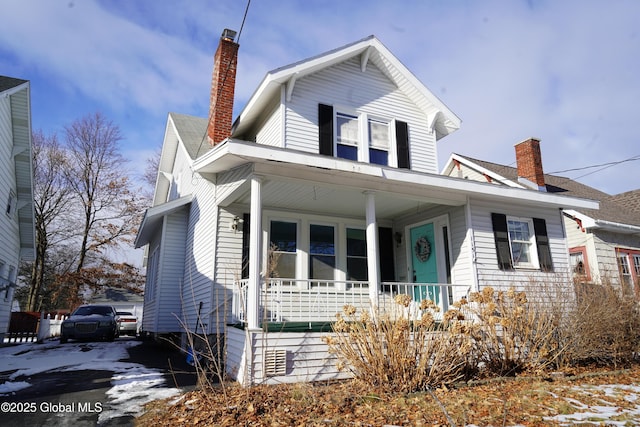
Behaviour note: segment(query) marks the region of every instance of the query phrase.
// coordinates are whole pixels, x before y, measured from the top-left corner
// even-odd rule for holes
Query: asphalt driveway
[[[192,389],[196,383],[195,371],[186,362],[184,354],[173,348],[153,342],[144,342],[122,337],[113,342],[70,342],[62,345],[57,341],[48,341],[42,344],[30,343],[0,348],[0,417],[3,425],[22,426],[54,425],[65,426],[122,426],[133,425],[133,419],[142,412],[144,404],[155,399],[176,396],[182,391]]]

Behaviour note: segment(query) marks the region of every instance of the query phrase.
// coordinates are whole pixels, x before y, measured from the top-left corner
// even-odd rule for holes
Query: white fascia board
[[[193,195],[188,195],[147,209],[145,213],[134,242],[134,247],[139,248],[145,245],[149,242],[149,236],[157,225],[159,220],[163,217],[190,203],[193,199]]]
[[[452,153],[447,163],[444,167],[441,173],[443,175],[448,175],[451,170],[455,167],[454,160],[455,160],[483,174],[488,176],[494,180],[499,182],[510,187],[517,188],[528,188],[520,184],[502,176],[493,171],[487,169],[470,161],[466,158],[456,154]]]
[[[589,216],[582,213],[578,211],[571,209],[564,209],[563,211],[564,215],[569,217],[575,220],[579,220],[581,225],[583,229],[588,229],[596,227],[596,223],[594,219]]]
[[[194,171],[200,173],[218,173],[244,163],[261,163],[270,161],[329,170],[338,173],[357,174],[361,177],[376,177],[394,181],[408,185],[428,186],[432,189],[503,201],[517,201],[559,207],[598,209],[599,202],[570,196],[564,196],[518,188],[497,186],[493,184],[455,178],[434,174],[429,174],[375,165],[275,147],[244,141],[228,139],[211,151],[194,162]]]

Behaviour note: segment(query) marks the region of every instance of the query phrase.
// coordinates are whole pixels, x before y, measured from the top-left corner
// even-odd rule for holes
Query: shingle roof
[[[581,198],[596,200],[600,202],[600,210],[582,209],[582,213],[596,220],[601,220],[630,225],[640,226],[640,189],[614,196],[568,178],[555,175],[544,174],[547,193],[560,193]],[[512,181],[518,182],[517,168],[480,160],[457,154],[457,156],[464,158],[473,163]]]
[[[13,88],[27,82],[27,80],[24,80],[0,75],[0,92]]]
[[[209,151],[210,146],[207,140],[206,127],[207,129],[207,119],[203,118],[175,113],[169,113],[172,119],[178,133],[188,153],[193,160]]]

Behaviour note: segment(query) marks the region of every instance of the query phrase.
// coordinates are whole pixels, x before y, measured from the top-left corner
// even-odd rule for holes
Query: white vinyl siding
[[[476,262],[478,270],[478,279],[480,288],[487,286],[507,288],[512,285],[524,287],[538,280],[547,282],[569,277],[569,256],[565,238],[561,215],[558,210],[552,210],[534,206],[512,204],[501,206],[487,201],[471,200],[471,211],[474,234]],[[520,269],[513,271],[499,271],[491,214],[497,212],[508,216],[540,218],[545,220],[554,270],[554,274],[544,273],[537,269]]]
[[[263,125],[259,127],[256,137],[256,143],[279,147],[283,147],[284,146],[282,114],[280,107],[280,103],[276,102],[275,105],[271,106],[267,111],[266,119]]]
[[[186,243],[186,252],[187,256],[184,260],[184,269],[182,297],[182,319],[187,327],[192,331],[198,323],[198,330],[202,332],[203,325],[208,331],[218,326],[210,324],[209,315],[213,310],[212,286],[214,278],[217,221],[216,192],[214,184],[205,179],[199,177],[195,180],[194,191],[194,197],[189,214]],[[200,325],[198,321],[198,312],[200,312]]]
[[[328,333],[310,332],[289,332],[279,333],[249,332],[234,328],[227,328],[227,354],[226,367],[227,373],[244,385],[255,384],[271,384],[344,379],[351,377],[348,371],[337,371],[335,356],[328,353],[328,345],[321,339]],[[284,350],[286,361],[285,375],[274,376],[268,375],[264,370],[264,363],[265,352]],[[247,377],[238,377],[238,374],[244,372],[247,365]],[[247,340],[251,340],[250,345]]]
[[[286,147],[308,152],[318,153],[318,103],[342,106],[376,117],[391,117],[408,123],[411,170],[438,174],[435,136],[426,125],[427,121],[421,110],[403,93],[373,64],[369,63],[365,72],[361,72],[359,59],[353,59],[297,80],[291,101],[287,103],[286,116]]]

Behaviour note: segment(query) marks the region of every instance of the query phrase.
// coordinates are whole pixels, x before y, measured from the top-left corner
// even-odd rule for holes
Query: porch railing
[[[361,310],[368,310],[371,306],[368,282],[361,281],[310,280],[281,279],[264,280],[261,285],[259,308],[261,322],[321,322],[334,321],[336,314],[341,312],[347,303]],[[450,304],[468,295],[470,289],[469,285],[449,284],[415,283],[383,282],[378,292],[378,311],[383,312],[394,310],[396,305],[394,299],[397,294],[409,294],[416,303],[424,299],[432,299],[440,308],[437,318],[447,311]],[[233,300],[233,316],[235,322],[246,322],[247,292],[248,279],[235,282]]]

